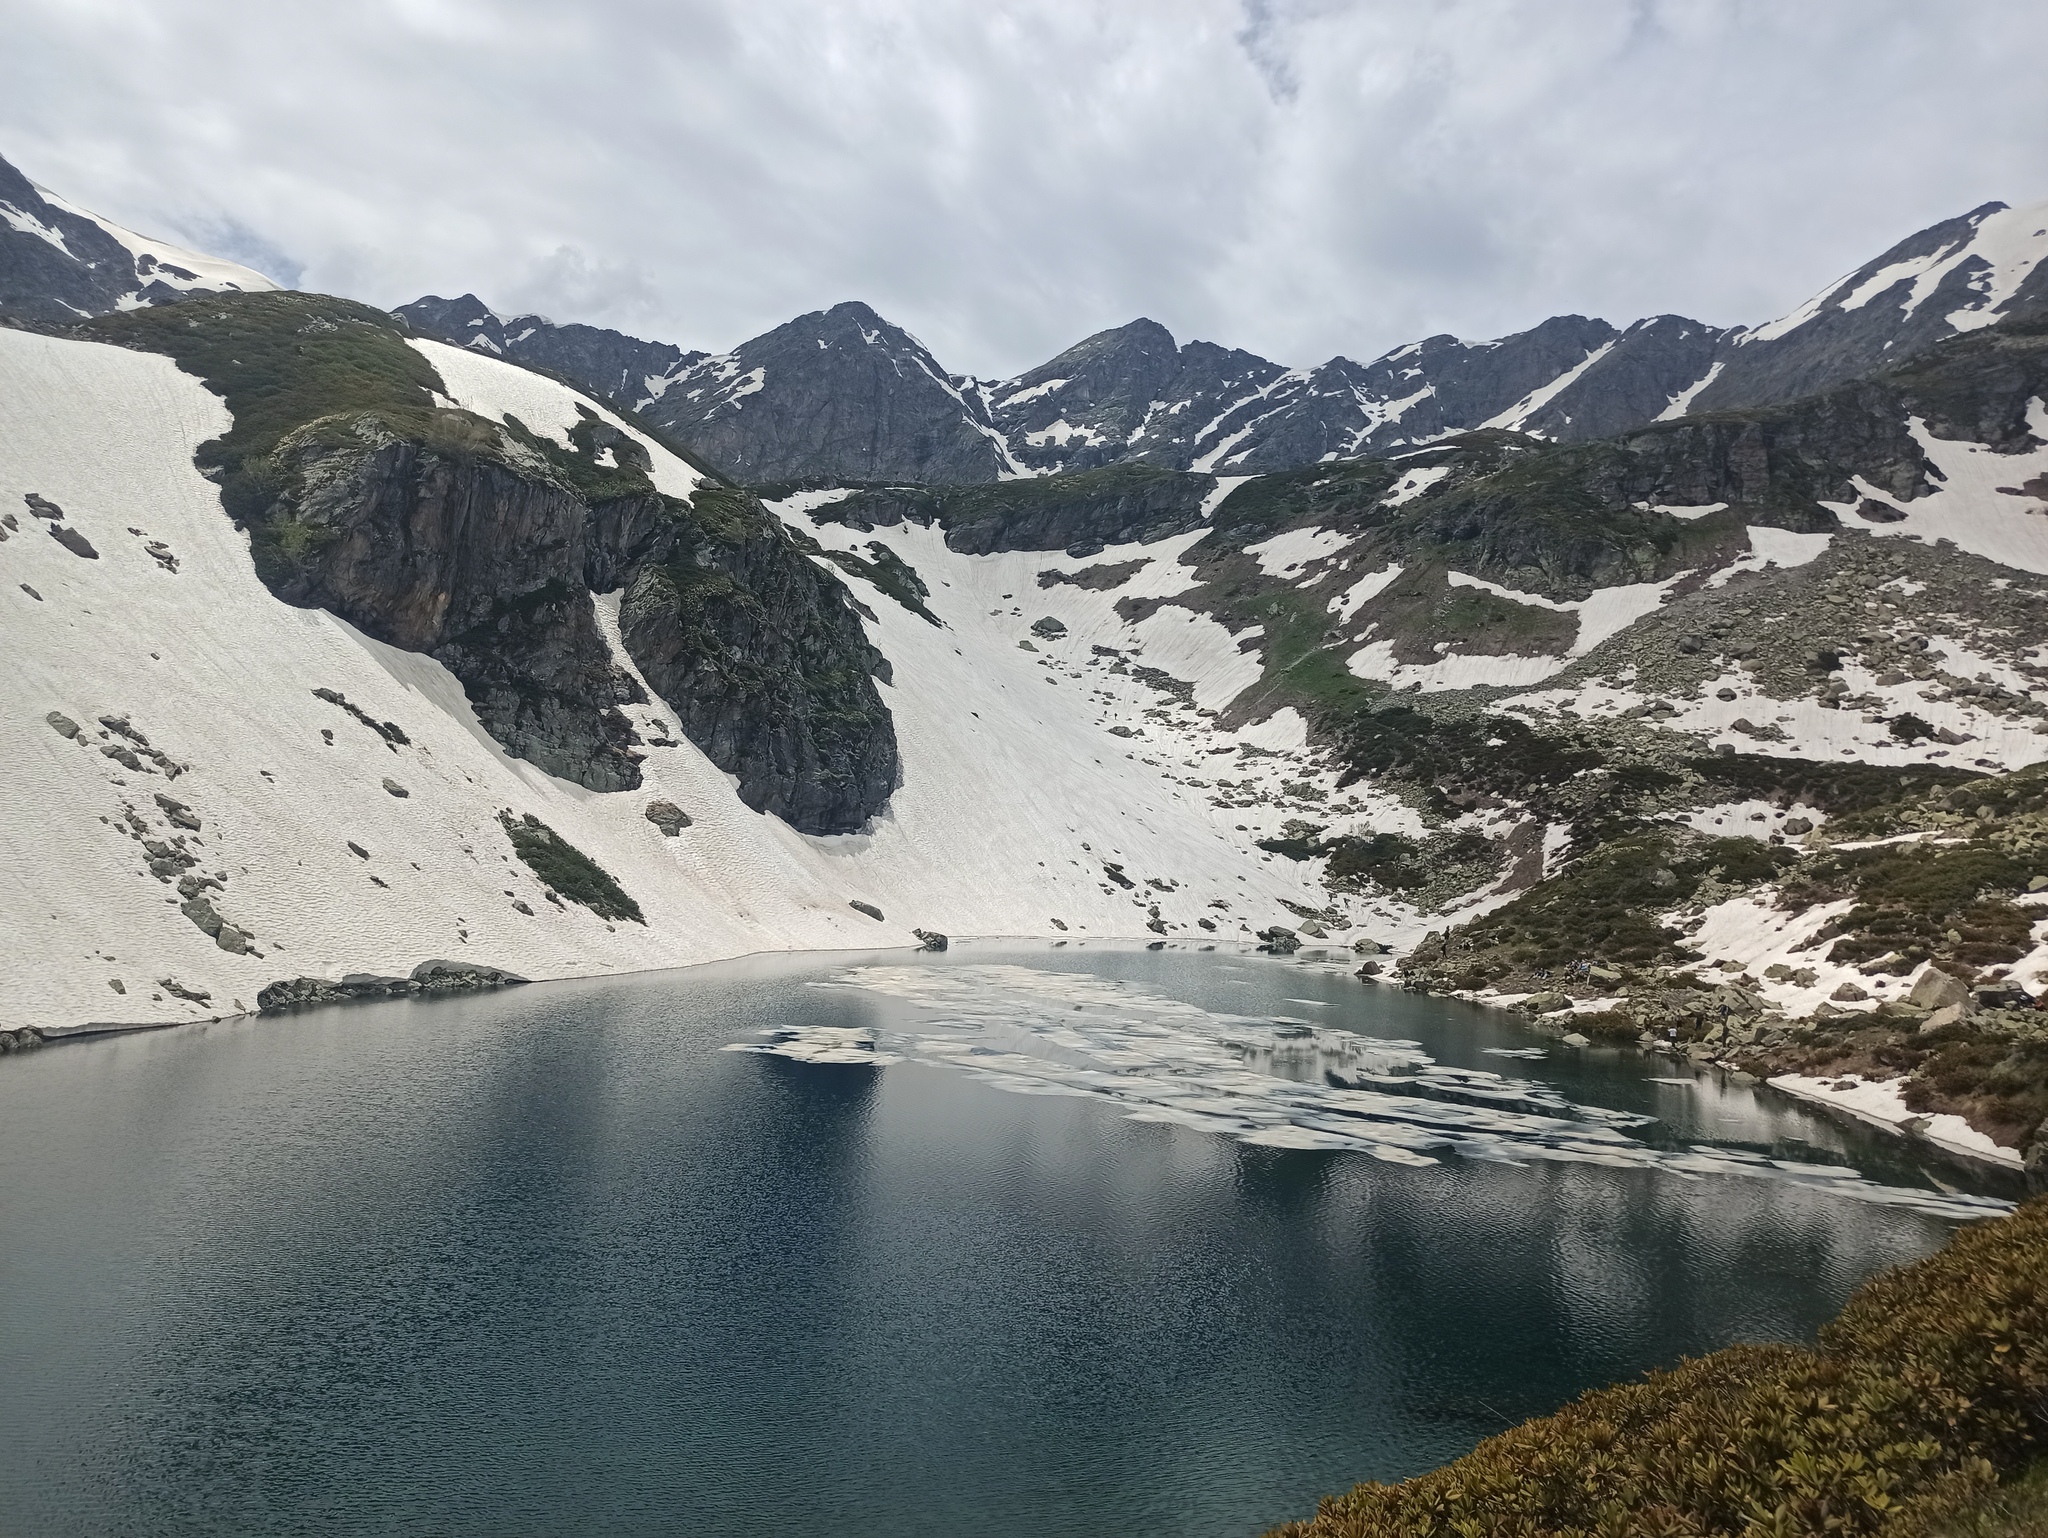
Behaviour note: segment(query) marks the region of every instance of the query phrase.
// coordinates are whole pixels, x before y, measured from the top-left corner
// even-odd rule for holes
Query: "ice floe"
[[[1095,1097],[1119,1103],[1130,1120],[1176,1124],[1259,1146],[1349,1151],[1401,1165],[1428,1166],[1447,1156],[1506,1163],[1573,1162],[1652,1170],[1681,1177],[1740,1176],[1823,1186],[1834,1193],[1960,1220],[2007,1210],[1997,1199],[1882,1185],[1841,1166],[1811,1164],[1713,1145],[1656,1146],[1643,1136],[1654,1117],[1573,1102],[1546,1082],[1439,1064],[1415,1041],[1377,1038],[1285,1016],[1220,1014],[1104,977],[1010,964],[944,966],[879,964],[854,967],[818,986],[861,991],[907,1006],[894,1027],[874,1031],[780,1025],[731,1048],[817,1063],[916,1063],[944,1065],[1010,1093]]]

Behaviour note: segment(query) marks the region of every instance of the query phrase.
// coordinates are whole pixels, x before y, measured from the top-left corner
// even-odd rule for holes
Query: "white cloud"
[[[1000,374],[1034,363],[1090,331],[1147,313],[1175,330],[1297,362],[1373,354],[1422,334],[1495,335],[1571,310],[1623,321],[1670,309],[1722,324],[1772,316],[1912,229],[1989,200],[2048,196],[2048,127],[2033,74],[2048,42],[2048,10],[2017,0],[1936,9],[1916,0],[1360,0],[746,0],[623,0],[597,7],[524,0],[383,0],[319,7],[232,0],[9,0],[0,82],[0,151],[31,175],[126,223],[196,240],[231,230],[240,254],[303,266],[303,284],[391,305],[434,290],[719,349],[802,311],[859,296],[921,336],[954,368]]]

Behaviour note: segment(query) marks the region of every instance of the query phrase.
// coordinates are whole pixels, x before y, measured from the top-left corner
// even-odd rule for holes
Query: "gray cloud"
[[[840,298],[866,298],[963,370],[1007,374],[1097,329],[1146,313],[1173,329],[1297,362],[1373,354],[1422,334],[1496,335],[1569,310],[1624,320],[1670,310],[1725,324],[1775,315],[1908,231],[1986,201],[2048,198],[2048,125],[2035,76],[2048,45],[2048,11],[2028,0],[1801,0],[983,0],[624,0],[574,7],[543,0],[375,0],[321,7],[252,0],[1,0],[9,46],[0,67],[0,151],[35,178],[112,217],[381,305],[472,289],[491,302],[715,349]]]

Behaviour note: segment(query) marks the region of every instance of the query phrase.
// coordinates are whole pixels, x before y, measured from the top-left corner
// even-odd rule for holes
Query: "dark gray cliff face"
[[[380,641],[435,657],[461,681],[482,725],[512,754],[595,791],[629,790],[641,783],[632,729],[617,707],[623,689],[595,620],[585,579],[590,513],[573,493],[484,457],[460,457],[386,434],[366,419],[353,446],[307,438],[281,447],[279,456],[297,472],[299,486],[255,543],[259,573],[284,601],[333,612]]]
[[[922,345],[862,304],[848,303],[798,318],[724,355],[692,363],[637,409],[734,480],[757,483],[827,476],[850,480],[993,481],[1007,464],[972,382],[950,378]]]
[[[1192,456],[1191,440],[1199,430],[1285,372],[1281,366],[1247,353],[1198,342],[1181,349],[1163,325],[1144,319],[1090,337],[1037,368],[989,389],[992,417],[1020,462],[1036,471],[1078,471],[1130,459],[1183,467]]]
[[[286,442],[278,454],[296,488],[272,511],[255,542],[259,571],[284,601],[330,610],[379,640],[436,658],[461,681],[482,725],[512,754],[595,791],[631,790],[640,784],[638,740],[618,705],[646,700],[630,673],[616,666],[597,626],[590,594],[625,587],[624,644],[689,739],[738,781],[741,800],[808,833],[852,833],[884,809],[900,775],[893,721],[872,680],[887,664],[868,642],[844,586],[816,567],[756,501],[740,492],[701,487],[693,507],[651,493],[585,499],[553,480],[481,455],[461,455],[396,437],[367,420],[339,444],[331,429]]]
[[[628,653],[656,693],[678,713],[681,730],[723,770],[738,779],[738,795],[752,810],[776,814],[802,833],[856,833],[882,810],[902,777],[892,718],[874,683],[888,664],[867,640],[844,587],[806,558],[779,527],[714,517],[700,519],[668,544],[660,562],[640,567],[621,605],[621,627]]]
[[[1017,550],[1064,550],[1079,557],[1097,552],[1107,545],[1153,542],[1200,526],[1203,502],[1216,485],[1213,477],[1126,464],[1066,476],[1008,481],[994,486],[942,488],[900,487],[863,491],[819,508],[812,517],[865,530],[911,521],[942,526],[948,548],[971,555]]]
[[[556,324],[534,314],[501,319],[471,293],[452,300],[429,295],[394,311],[416,334],[475,349],[556,374],[601,398],[632,406],[706,354],[665,343],[644,341],[613,330],[578,324]]]
[[[0,159],[0,207],[31,226],[18,229],[14,219],[0,219],[0,314],[41,325],[71,325],[81,318],[115,311],[125,297],[132,304],[158,304],[213,290],[174,286],[166,277],[192,281],[196,275],[182,269],[165,268],[152,256],[138,257],[96,222],[51,203],[15,167]]]
[[[1577,377],[1533,410],[1519,415],[1518,429],[1561,442],[1581,442],[1604,438],[1636,427],[1685,406],[1685,393],[1707,375],[1728,332],[1682,317],[1665,315],[1639,321],[1604,344],[1607,349]]]

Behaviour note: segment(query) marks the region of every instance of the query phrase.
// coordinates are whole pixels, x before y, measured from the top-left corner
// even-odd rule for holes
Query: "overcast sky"
[[[1498,336],[1571,310],[1622,322],[1667,310],[1722,324],[1768,319],[1916,228],[1986,202],[2048,200],[2048,6],[2033,0],[366,0],[0,0],[0,152],[33,178],[118,221],[253,262],[287,281],[388,306],[437,291],[719,351],[801,312],[860,297],[921,337],[952,370],[1006,376],[1134,316],[1291,363],[1371,356],[1419,335]]]

